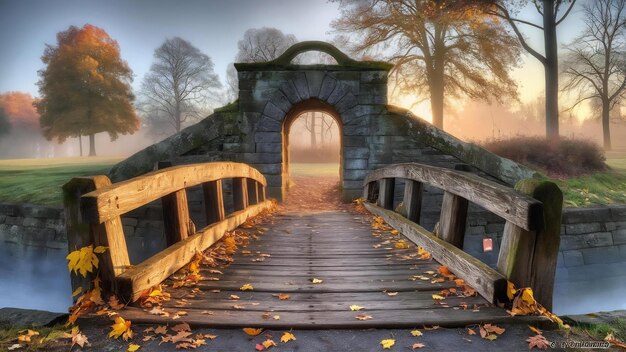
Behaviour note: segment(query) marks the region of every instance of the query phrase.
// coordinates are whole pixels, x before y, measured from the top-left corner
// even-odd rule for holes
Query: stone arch
[[[336,60],[338,65],[348,65],[353,64],[356,62],[330,43],[319,41],[305,41],[295,44],[285,51],[282,55],[267,63],[278,65],[288,65],[299,54],[311,51],[318,51],[323,52],[331,56]]]

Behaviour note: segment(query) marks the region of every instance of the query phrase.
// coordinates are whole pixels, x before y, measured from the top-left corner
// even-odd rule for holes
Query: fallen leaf
[[[16,343],[17,344],[14,344],[8,347],[8,350],[11,351],[15,350],[20,349],[24,346],[21,345]]]
[[[31,337],[39,335],[39,332],[29,329],[28,329],[25,334],[19,335],[18,338],[18,342],[31,342]]]
[[[245,309],[245,306],[243,305],[236,304],[231,306],[233,309],[242,310],[240,309]]]
[[[476,331],[473,329],[467,328],[467,331],[468,335],[476,335]]]
[[[118,310],[124,308],[125,305],[119,302],[119,301],[116,295],[111,295],[109,298],[108,304],[110,308],[114,310]]]
[[[131,320],[126,321],[122,317],[118,316],[114,319],[114,323],[111,327],[112,329],[108,336],[110,337],[117,338],[122,337],[125,341],[133,337],[133,332],[131,328]]]
[[[217,338],[218,337],[217,335],[205,334],[204,333],[204,337],[210,340],[213,340]]]
[[[243,331],[248,335],[252,336],[256,336],[262,333],[263,329],[261,328],[243,328]]]
[[[253,286],[251,284],[247,283],[245,284],[241,287],[240,288],[241,291],[253,290]]]
[[[437,300],[442,300],[446,298],[442,296],[437,294],[433,294],[432,297],[432,299]]]
[[[279,300],[287,300],[291,297],[290,296],[289,294],[281,293],[279,294],[278,295]]]
[[[398,241],[394,244],[394,248],[399,249],[408,249],[410,247],[408,243],[406,241],[402,240],[399,241]]]
[[[411,335],[415,337],[420,336],[424,335],[423,334],[422,332],[416,329],[411,331]]]
[[[384,350],[385,349],[389,349],[395,345],[395,339],[383,339],[385,340],[381,340],[381,342],[380,342]]]
[[[425,347],[425,345],[421,343],[415,343],[410,347],[414,350],[415,349],[419,349]]]
[[[543,332],[539,329],[535,327],[528,325],[530,326],[528,326],[530,330],[536,334],[541,335],[542,333]]]
[[[507,281],[507,296],[509,300],[513,300],[516,291],[515,287],[513,283],[509,281]]]
[[[367,320],[372,319],[372,316],[364,314],[360,314],[355,317],[358,320],[363,321]]]
[[[265,350],[265,347],[261,344],[257,344],[256,343],[255,348],[257,351],[261,351]]]
[[[290,341],[295,341],[296,339],[295,335],[289,332],[284,332],[280,340],[282,343],[286,343]]]
[[[363,307],[356,305],[351,305],[350,308],[351,311],[359,311],[364,309]]]
[[[138,350],[141,346],[140,345],[131,343],[128,347],[127,352],[134,352]]]
[[[72,297],[76,297],[78,295],[83,291],[83,287],[81,286],[80,285],[77,289],[72,292]]]
[[[167,333],[167,326],[158,326],[158,327],[154,329],[154,333],[158,335],[166,335]]]
[[[539,334],[536,335],[531,337],[530,337],[526,340],[529,344],[529,349],[536,347],[539,349],[542,349],[547,350],[549,346],[550,348],[550,343],[543,335]]]
[[[274,320],[280,320],[280,316],[278,315],[273,315],[272,318]]]
[[[262,342],[262,345],[267,349],[271,347],[273,347],[277,346],[276,343],[271,339],[269,338]]]
[[[171,329],[176,332],[185,331],[191,331],[191,328],[189,324],[185,323],[181,323],[172,327]]]
[[[323,280],[315,278],[312,278],[311,281],[313,284],[319,284],[323,282]]]
[[[399,293],[397,292],[386,292],[387,295],[391,297],[395,296]]]
[[[90,344],[87,337],[79,330],[78,326],[74,326],[76,327],[73,327],[70,333],[65,333],[63,334],[63,338],[67,338],[71,339],[72,343],[72,346],[77,345],[79,345],[82,349],[85,345],[89,346]]]
[[[239,300],[240,298],[239,296],[232,294],[229,297],[230,300]]]
[[[398,230],[394,230],[396,229],[390,231],[391,236],[392,235],[397,235],[399,234]]]

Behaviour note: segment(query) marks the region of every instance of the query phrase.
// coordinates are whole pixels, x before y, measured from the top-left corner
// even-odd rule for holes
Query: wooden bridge
[[[237,229],[251,241],[234,255],[232,264],[221,267],[201,267],[199,281],[193,285],[174,288],[172,276],[191,261],[196,253],[215,245],[227,231],[235,230],[247,220],[273,207],[265,195],[266,180],[261,173],[245,164],[217,162],[171,167],[115,184],[103,176],[76,178],[66,185],[66,212],[70,250],[91,244],[107,246],[108,250],[101,255],[100,274],[104,287],[128,302],[134,302],[147,290],[164,282],[172,298],[162,304],[163,314],[153,314],[132,303],[117,313],[135,323],[186,322],[195,326],[228,327],[321,328],[410,327],[425,325],[464,326],[468,324],[506,322],[535,323],[548,322],[544,316],[512,317],[503,307],[510,303],[506,283],[511,280],[517,287],[532,287],[538,302],[550,310],[559,239],[560,216],[562,200],[560,190],[553,183],[524,180],[512,189],[470,173],[418,164],[397,164],[373,171],[364,179],[364,211],[300,213],[279,212],[257,224]],[[130,266],[120,215],[159,199],[162,203],[167,248],[143,262]],[[496,270],[462,251],[469,201],[505,219],[506,223]],[[445,191],[437,233],[433,234],[419,225],[423,185],[431,185]],[[207,227],[196,230],[189,216],[186,188],[202,185]],[[232,178],[233,213],[226,215],[222,182]],[[396,180],[404,180],[403,214],[393,211]],[[171,320],[181,309],[186,313],[177,320]],[[73,278],[74,287],[82,284],[78,278]]]

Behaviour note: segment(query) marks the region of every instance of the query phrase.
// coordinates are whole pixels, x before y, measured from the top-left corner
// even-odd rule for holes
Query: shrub
[[[563,137],[557,141],[550,141],[542,137],[516,136],[508,139],[490,140],[483,144],[486,149],[500,156],[507,158],[535,169],[539,169],[553,177],[561,178],[606,170],[604,151],[595,143],[589,140]]]

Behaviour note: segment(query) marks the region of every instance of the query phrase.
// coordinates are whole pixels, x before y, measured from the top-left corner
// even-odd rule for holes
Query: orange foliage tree
[[[508,97],[517,98],[517,86],[509,74],[511,67],[517,65],[521,52],[521,48],[515,37],[507,31],[505,24],[494,16],[485,15],[480,6],[468,6],[481,2],[462,1],[463,6],[447,6],[448,2],[437,0],[333,0],[340,3],[341,17],[332,24],[339,33],[346,33],[349,37],[344,40],[353,52],[368,54],[379,51],[395,64],[394,71],[398,84],[406,91],[416,95],[430,98],[434,126],[443,128],[445,102],[451,98],[468,97],[472,99],[501,101]]]
[[[132,104],[134,97],[131,91],[132,72],[127,63],[121,59],[119,45],[102,29],[88,24],[80,28],[71,25],[66,31],[57,33],[57,46],[47,45],[42,58],[47,67],[39,72],[40,79],[38,83],[41,99],[35,104],[40,116],[40,123],[44,136],[49,140],[57,138],[60,143],[70,137],[79,137],[87,134],[90,138],[90,156],[95,156],[95,133],[107,132],[113,141],[120,134],[134,133],[139,127],[139,120]]]
[[[5,111],[8,116],[11,123],[15,127],[39,131],[39,115],[34,106],[35,99],[28,93],[13,91],[0,94],[0,105]]]

